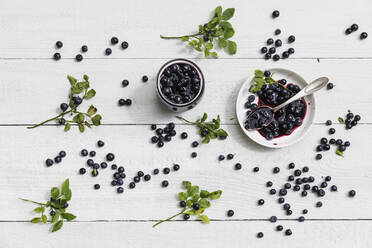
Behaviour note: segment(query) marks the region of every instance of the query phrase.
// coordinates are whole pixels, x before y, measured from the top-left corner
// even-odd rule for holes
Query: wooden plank
[[[226,217],[226,211],[232,208],[235,212],[233,219],[266,219],[273,215],[283,218],[297,219],[303,208],[309,209],[308,218],[332,219],[346,219],[372,218],[370,209],[372,198],[370,191],[372,179],[372,169],[369,162],[370,147],[369,143],[372,138],[372,125],[360,125],[350,131],[338,129],[335,137],[350,141],[352,145],[345,153],[345,158],[337,156],[333,150],[324,154],[323,160],[315,161],[315,147],[321,137],[326,134],[326,127],[318,125],[314,126],[307,137],[301,142],[291,147],[274,150],[264,148],[254,144],[242,134],[238,126],[234,125],[223,126],[231,136],[225,141],[214,141],[207,145],[201,145],[196,149],[190,147],[191,141],[198,140],[193,126],[176,126],[177,132],[187,131],[190,137],[186,140],[182,140],[178,137],[160,149],[148,142],[153,134],[147,126],[105,126],[87,131],[82,135],[75,129],[65,134],[62,129],[50,126],[31,131],[23,127],[0,127],[0,161],[1,169],[0,192],[1,198],[0,209],[7,209],[0,212],[0,221],[23,220],[31,220],[33,205],[17,199],[21,197],[42,201],[48,198],[48,192],[51,187],[60,184],[66,178],[70,178],[73,191],[73,198],[70,211],[76,214],[79,221],[104,220],[159,220],[179,211],[176,195],[182,189],[181,181],[188,180],[209,190],[223,189],[223,195],[220,200],[213,202],[213,207],[207,211],[210,218],[223,220],[231,218]],[[124,166],[127,172],[126,186],[139,169],[149,174],[154,168],[164,168],[178,162],[181,166],[180,171],[164,175],[153,176],[152,181],[139,184],[134,190],[125,189],[125,193],[119,196],[110,185],[112,174],[111,169],[101,170],[98,178],[92,178],[89,173],[84,176],[78,174],[78,169],[85,166],[86,158],[80,157],[79,153],[82,148],[97,150],[96,162],[102,161],[107,152],[113,152],[116,156],[115,163]],[[294,215],[287,217],[277,201],[278,196],[270,196],[265,185],[268,180],[274,181],[274,188],[279,189],[285,182],[290,173],[287,169],[289,162],[295,162],[299,169],[307,165],[310,169],[309,175],[313,175],[320,184],[321,177],[331,175],[333,180],[328,184],[336,184],[340,192],[332,193],[327,189],[327,198],[318,198],[311,194],[307,197],[301,197],[299,192],[291,192],[285,198],[293,207]],[[47,157],[55,157],[62,148],[67,154],[62,163],[48,168],[43,164]],[[217,155],[235,153],[235,160],[218,162]],[[102,148],[95,148],[97,139],[103,139],[107,144]],[[347,197],[347,193],[352,188],[358,192],[354,199]],[[164,178],[171,184],[166,189],[159,185]],[[281,167],[281,172],[275,176],[272,172],[274,166]],[[239,161],[243,167],[240,171],[234,170],[234,165]],[[258,207],[256,201],[261,198],[265,199],[265,205]],[[101,188],[98,192],[92,188],[95,183],[101,183]],[[324,206],[316,210],[315,205],[316,201],[322,201]],[[251,172],[254,166],[260,166],[260,173]],[[193,159],[189,156],[193,151],[197,151],[198,157]]]
[[[57,40],[61,40],[65,43],[61,53],[63,58],[74,58],[84,44],[90,46],[86,58],[105,58],[104,51],[109,46],[109,39],[114,35],[129,42],[129,49],[121,52],[119,47],[114,47],[113,53],[109,58],[153,58],[200,57],[200,54],[194,53],[183,46],[181,42],[160,40],[159,35],[180,35],[197,32],[198,25],[208,21],[212,10],[221,2],[214,0],[204,1],[202,5],[199,0],[181,1],[166,0],[159,2],[146,0],[90,2],[88,7],[84,1],[65,0],[62,6],[58,7],[52,2],[45,0],[30,1],[26,2],[16,0],[3,2],[0,11],[1,20],[0,31],[2,35],[0,45],[0,58],[51,58],[55,51],[54,45]],[[223,8],[236,7],[236,14],[231,21],[236,31],[234,38],[238,44],[238,54],[232,57],[221,52],[221,57],[228,58],[263,58],[259,51],[269,37],[273,37],[273,33],[276,28],[282,29],[281,39],[285,40],[289,35],[294,34],[297,39],[293,46],[296,50],[294,58],[341,57],[372,57],[368,53],[372,48],[372,42],[359,40],[359,34],[363,31],[370,31],[368,26],[372,21],[371,17],[372,7],[369,0],[345,1],[336,2],[317,0],[305,2],[290,0],[278,3],[255,0],[250,1],[236,1],[224,4]],[[349,36],[344,35],[344,30],[356,21],[361,29]],[[274,9],[280,10],[281,14],[279,18],[273,20],[270,15]],[[291,46],[285,43],[280,53]]]
[[[303,248],[322,247],[338,248],[342,247],[355,248],[366,248],[372,245],[370,234],[372,230],[372,221],[314,221],[301,223],[289,221],[274,223],[258,221],[249,222],[213,222],[207,225],[196,222],[177,222],[165,223],[155,229],[151,229],[152,222],[109,222],[65,223],[63,229],[54,234],[48,233],[46,226],[38,225],[33,225],[29,223],[0,223],[2,234],[0,245],[4,247],[20,248],[25,246],[25,241],[35,247],[86,247],[99,248],[105,246],[113,247],[117,245],[136,248],[145,247],[210,247],[213,243],[213,247],[242,247],[247,245],[257,247],[298,247],[300,243]],[[283,232],[274,231],[276,224],[280,224],[287,228],[291,228],[293,232],[292,237],[285,236]],[[264,232],[264,238],[258,240],[255,235],[260,231]]]
[[[134,60],[90,60],[78,65],[71,61],[63,61],[57,64],[52,61],[28,60],[6,61],[0,61],[0,70],[2,74],[0,81],[0,124],[22,124],[37,123],[59,114],[59,104],[67,99],[69,83],[66,78],[67,73],[81,78],[84,72],[91,77],[91,85],[97,92],[97,96],[88,103],[98,107],[99,111],[103,116],[103,123],[110,124],[131,124],[180,122],[175,118],[175,114],[168,111],[160,105],[156,95],[155,82],[156,72],[167,59],[136,59]],[[344,116],[348,109],[361,114],[363,123],[372,123],[372,115],[370,91],[370,84],[372,60],[326,60],[313,60],[296,60],[295,64],[289,61],[284,62],[279,66],[299,72],[306,80],[310,81],[320,76],[328,76],[336,86],[332,91],[323,90],[316,95],[317,103],[317,110],[316,123],[323,123],[328,119],[332,119],[336,123],[339,116]],[[205,74],[207,84],[203,100],[196,108],[181,115],[192,120],[196,119],[206,110],[212,117],[220,113],[223,123],[235,124],[235,103],[238,91],[245,80],[253,74],[254,69],[276,67],[276,63],[267,63],[260,60],[196,60]],[[120,98],[130,98],[134,101],[131,107],[118,107],[117,102]],[[120,85],[123,79],[127,79],[131,82],[128,87],[124,88]],[[146,84],[141,82],[142,75],[148,75],[150,79]],[[83,107],[88,108],[88,104]]]

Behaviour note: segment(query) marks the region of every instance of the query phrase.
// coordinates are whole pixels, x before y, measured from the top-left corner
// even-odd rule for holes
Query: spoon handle
[[[329,79],[326,77],[320,77],[309,84],[305,87],[293,97],[289,99],[285,102],[273,108],[274,113],[275,112],[285,106],[295,101],[313,93],[323,88],[328,83]]]

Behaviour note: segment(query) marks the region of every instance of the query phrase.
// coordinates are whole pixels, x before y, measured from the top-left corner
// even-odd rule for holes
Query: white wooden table
[[[372,37],[362,42],[358,38],[360,31],[372,32],[372,4],[371,0],[307,1],[287,0],[283,1],[239,0],[222,2],[223,8],[236,7],[235,17],[231,20],[236,31],[235,39],[238,44],[238,53],[232,57],[221,52],[219,60],[206,59],[186,49],[179,42],[160,40],[159,35],[187,34],[196,30],[198,24],[206,22],[209,14],[221,2],[201,0],[177,1],[173,0],[151,1],[140,0],[98,1],[67,0],[63,1],[37,0],[31,1],[14,0],[0,2],[0,248],[33,247],[282,247],[372,247],[372,168],[371,164],[372,116]],[[308,80],[327,75],[336,86],[332,91],[322,91],[317,96],[318,107],[316,119],[308,136],[295,146],[274,150],[259,147],[243,136],[235,119],[234,104],[239,87],[255,68],[284,67],[298,72]],[[154,78],[161,65],[170,59],[179,57],[191,58],[200,66],[206,76],[207,86],[204,98],[198,107],[183,114],[187,118],[196,119],[205,111],[212,116],[221,115],[224,127],[230,134],[229,139],[200,146],[196,160],[189,157],[193,150],[188,144],[197,137],[195,128],[181,123],[170,113],[160,106],[155,94]],[[79,77],[85,73],[89,75],[98,95],[92,101],[103,115],[103,125],[80,134],[76,128],[65,134],[61,127],[49,126],[28,130],[26,126],[37,123],[57,113],[59,104],[65,100],[68,88],[67,73]],[[273,198],[268,195],[265,182],[283,183],[287,175],[286,166],[293,161],[299,166],[308,166],[315,177],[331,175],[340,192],[328,195],[322,208],[315,209],[316,196],[302,197],[292,195],[287,198],[298,209],[309,208],[304,224],[295,220],[299,215],[286,216]],[[176,162],[182,166],[180,172],[155,177],[148,183],[140,183],[134,191],[126,188],[124,194],[118,195],[110,185],[111,171],[106,171],[96,178],[86,175],[82,177],[77,172],[86,160],[78,155],[82,148],[97,149],[101,157],[108,151],[115,152],[117,164],[124,165],[130,178],[139,170],[149,171],[157,167],[162,168]],[[49,188],[62,182],[66,178],[70,178],[73,196],[69,210],[78,216],[75,222],[68,223],[57,233],[50,233],[47,226],[30,224],[33,206],[17,199],[23,197],[41,201],[46,200]],[[223,189],[223,196],[207,211],[212,224],[202,224],[198,221],[174,221],[162,224],[153,230],[151,226],[157,221],[179,211],[176,195],[181,189],[181,180],[189,180],[207,189]],[[352,144],[344,159],[328,151],[322,161],[315,161],[315,145],[328,130],[323,124],[328,118],[337,123],[337,117],[345,114],[348,109],[363,116],[361,124],[349,131],[336,124],[338,137],[350,140]],[[296,52],[291,59],[275,62],[263,60],[259,50],[277,27],[282,29],[282,39],[293,33],[297,39],[294,45]],[[187,131],[190,137],[188,141],[177,139],[162,149],[150,144],[149,123],[164,124],[174,120],[178,132]],[[125,52],[114,46],[112,56],[104,56],[104,51],[113,35],[129,42],[129,47]],[[274,230],[275,226],[266,219],[277,214],[281,224],[294,230],[290,238]],[[47,157],[53,157],[63,148],[68,154],[61,164],[46,169],[44,162]],[[57,39],[65,42],[61,52],[63,59],[58,62],[51,59]],[[83,44],[88,45],[89,51],[81,63],[74,62],[74,58]],[[236,160],[218,164],[217,155],[236,152]],[[117,100],[123,97],[133,98],[133,105],[128,108],[117,108]],[[345,37],[344,30],[353,23],[358,23],[360,28],[357,33]],[[269,17],[273,9],[280,9],[281,16],[274,20]],[[358,195],[352,200],[345,195],[349,189],[355,189]],[[107,143],[101,150],[95,148],[95,143],[100,138]],[[240,161],[244,167],[241,171],[233,171],[233,163]],[[283,169],[279,176],[274,176],[271,171],[275,165]],[[131,84],[126,88],[120,88],[122,79],[128,79]],[[159,186],[163,179],[169,180],[170,186],[164,189]],[[257,207],[255,203],[260,198],[266,199],[265,206]],[[234,209],[235,215],[231,218],[226,216],[227,209]],[[142,75],[148,75],[150,79],[146,84],[141,82]],[[255,238],[258,231],[266,233],[263,239]],[[254,166],[260,166],[260,173],[251,173]],[[95,183],[101,183],[101,190],[92,190]]]

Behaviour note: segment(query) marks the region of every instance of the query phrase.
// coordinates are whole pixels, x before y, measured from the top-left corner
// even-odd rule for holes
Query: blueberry
[[[265,71],[264,72],[264,76],[266,77],[270,77],[271,73],[271,72],[267,70]]]
[[[302,172],[306,173],[307,172],[309,171],[309,167],[306,166],[302,168]]]
[[[298,186],[299,185],[303,183],[303,182],[301,178],[297,178],[295,182]]]
[[[315,181],[315,178],[312,176],[311,175],[308,179],[308,183],[309,181],[310,183]]]
[[[45,163],[47,164],[45,165],[49,167],[52,166],[54,163],[52,159],[47,159]]]
[[[289,210],[291,208],[290,204],[286,203],[283,205],[283,209],[285,210]]]
[[[83,56],[81,54],[77,54],[75,58],[76,61],[79,62],[83,60]]]
[[[105,51],[105,53],[107,56],[111,54],[112,53],[112,49],[110,48],[106,48]]]
[[[337,141],[333,138],[332,137],[329,141],[330,144],[335,144],[336,142]]]
[[[60,108],[62,111],[66,111],[68,109],[68,105],[66,103],[62,103],[60,104]]]
[[[60,163],[62,160],[63,159],[59,156],[56,156],[54,159],[55,164],[56,163]]]
[[[289,52],[286,51],[282,53],[282,58],[288,58],[289,56]]]
[[[280,189],[279,191],[279,195],[282,196],[288,195],[287,194],[287,190],[285,189]]]
[[[98,175],[99,173],[97,169],[93,169],[93,171],[91,173],[93,177],[99,176]]]
[[[94,151],[90,151],[89,154],[90,157],[94,157],[96,154],[96,152]]]
[[[322,182],[321,184],[321,188],[325,188],[329,185],[325,182]]]
[[[269,180],[266,184],[267,187],[272,187],[273,183],[270,181]]]
[[[185,139],[189,136],[188,135],[186,132],[182,132],[181,134],[181,138],[184,139]]]
[[[269,50],[269,53],[274,54],[276,52],[276,48],[275,47],[271,47]]]
[[[159,140],[157,144],[158,147],[160,148],[164,146],[164,145],[163,141],[161,141]]]
[[[336,145],[338,145],[338,146],[342,145],[343,142],[342,139],[337,139],[336,141]]]
[[[360,121],[361,119],[360,115],[356,114],[358,115],[355,115],[354,120],[356,121]]]
[[[172,140],[170,139],[172,139],[170,135],[165,135],[164,140],[164,141],[168,142]]]
[[[126,104],[126,100],[124,99],[119,99],[118,104],[120,106],[124,106]]]
[[[270,53],[266,53],[265,56],[266,61],[267,60],[271,58],[271,54]]]
[[[234,215],[234,211],[232,210],[228,210],[227,212],[227,216],[230,217],[232,217]]]
[[[147,181],[149,181],[151,179],[151,175],[147,174],[144,176],[144,180]]]
[[[353,32],[358,30],[358,28],[359,28],[357,24],[352,24],[351,27],[350,27]]]
[[[111,40],[111,44],[114,45],[118,43],[119,41],[120,40],[116,37],[112,37]]]
[[[96,190],[100,189],[100,184],[95,184],[94,186],[94,190],[95,188]]]
[[[349,147],[350,146],[350,142],[349,141],[345,141],[344,144],[345,147]]]
[[[184,220],[188,220],[190,217],[190,215],[188,214],[184,214],[183,216]]]
[[[118,169],[119,174],[120,173],[123,173],[125,170],[126,169],[122,166],[121,165]]]
[[[332,190],[330,191],[336,192],[338,190],[336,185],[332,185],[330,189]]]
[[[277,217],[275,216],[271,216],[270,218],[270,222],[275,223],[277,221]]]
[[[277,47],[281,47],[282,45],[282,41],[279,39],[278,38],[275,42],[275,46]]]
[[[282,225],[278,225],[276,228],[277,231],[282,231],[283,230],[283,226]]]
[[[323,137],[322,139],[321,137],[320,143],[323,144],[327,144],[328,142],[327,138]]]
[[[263,238],[264,237],[264,233],[262,232],[258,232],[257,235],[258,238]]]
[[[298,169],[294,171],[294,175],[296,176],[300,176],[302,174],[301,170]]]
[[[306,197],[308,193],[306,192],[308,191],[302,191],[301,195],[304,197]]]
[[[128,42],[125,41],[121,43],[122,50],[123,49],[127,49],[129,45]]]
[[[57,213],[53,210],[51,212],[50,210],[50,215],[53,216]]]
[[[155,175],[159,174],[159,169],[154,169],[153,172],[154,176]]]
[[[327,127],[328,126],[332,125],[332,121],[331,120],[327,120],[326,123]]]
[[[258,200],[258,205],[263,205],[264,204],[264,200],[263,199],[259,199],[261,200]]]
[[[170,173],[170,169],[167,167],[166,166],[163,170],[164,175],[165,174],[169,174]]]
[[[317,206],[318,208],[322,207],[323,203],[322,205],[322,202],[318,201],[316,204],[316,208]]]
[[[89,166],[93,166],[94,162],[92,159],[88,159],[87,162],[88,167]]]
[[[141,179],[139,176],[135,176],[133,179],[133,180],[135,183],[139,183]]]
[[[337,131],[333,128],[330,128],[329,130],[329,134],[331,134],[331,135],[335,133]]]
[[[328,91],[329,90],[333,89],[334,86],[333,83],[328,83],[327,86]]]
[[[113,153],[109,153],[106,155],[106,159],[111,162],[112,161],[115,159],[115,155]]]
[[[259,171],[259,167],[254,167],[253,170],[254,172],[258,172]]]
[[[291,229],[287,229],[285,232],[285,235],[289,236],[293,234],[292,233]]]
[[[293,48],[289,48],[288,51],[289,54],[294,54],[295,53],[295,49]]]
[[[281,30],[279,29],[277,29],[274,31],[275,35],[279,35],[281,32]]]
[[[57,41],[55,45],[56,45],[56,49],[57,47],[58,49],[63,47],[63,43],[61,41]]]
[[[292,175],[288,176],[288,181],[294,181],[294,177],[295,176]]]
[[[82,99],[79,97],[74,97],[72,98],[73,100],[75,105],[80,105],[82,103]]]
[[[291,188],[291,184],[289,183],[285,183],[284,186],[285,189],[290,189]]]
[[[62,207],[63,208],[68,208],[69,204],[68,203],[64,203]]]
[[[54,60],[58,61],[59,59],[60,61],[61,57],[60,53],[55,53],[53,56]]]
[[[194,147],[194,148],[198,146],[200,144],[196,141],[192,142],[192,147]]]
[[[283,197],[279,197],[278,199],[278,203],[280,203],[281,204],[285,202],[285,199]]]
[[[193,158],[197,157],[197,153],[196,152],[192,152],[191,155],[192,159]]]
[[[144,75],[142,78],[143,83],[144,82],[147,82],[148,80],[148,76]]]
[[[289,43],[293,43],[295,40],[295,36],[292,35],[288,37],[288,41]]]
[[[290,169],[294,169],[295,168],[295,164],[293,162],[289,164],[288,167]]]
[[[266,43],[268,44],[266,45],[270,45],[274,43],[274,40],[271,38],[269,38]]]
[[[176,171],[177,171],[181,168],[180,167],[178,164],[174,164],[173,166],[173,170]]]
[[[81,51],[85,53],[86,52],[88,51],[88,46],[84,45],[81,47]]]
[[[273,57],[274,62],[275,61],[278,61],[280,58],[281,57],[277,54],[276,53]]]
[[[274,189],[270,189],[269,193],[272,195],[276,194],[276,190]]]
[[[278,167],[274,167],[273,172],[274,174],[275,172],[275,174],[280,172],[280,168]]]
[[[132,183],[129,183],[129,188],[131,189],[135,188],[136,184],[134,182],[130,182]]]
[[[322,189],[320,189],[318,191],[317,190],[318,196],[323,197],[325,195],[325,191]]]
[[[86,169],[84,168],[80,168],[79,173],[82,175],[86,173]]]
[[[312,192],[318,192],[319,191],[319,187],[315,185],[312,187]]]
[[[275,18],[279,17],[280,13],[278,10],[274,10],[272,13],[272,17]]]
[[[219,155],[218,160],[221,161],[225,159],[225,156],[223,155]]]
[[[290,209],[286,211],[286,214],[289,215],[287,216],[292,215],[293,211],[292,213],[292,209],[291,211]]]
[[[354,190],[350,190],[348,194],[350,198],[351,197],[354,197],[356,195],[356,191]]]
[[[59,122],[61,125],[65,125],[66,121],[64,118],[61,118],[59,121]]]
[[[123,87],[127,87],[129,85],[129,81],[125,79],[125,80],[122,81],[122,85]]]
[[[235,166],[235,170],[240,170],[242,167],[243,166],[239,163],[236,163]]]
[[[345,31],[346,36],[347,35],[352,33],[352,32],[351,28],[347,28]]]
[[[267,47],[262,47],[261,49],[261,53],[263,53],[263,54],[267,53],[268,50]]]
[[[98,140],[97,143],[98,148],[99,147],[103,147],[104,146],[104,142],[102,140]]]
[[[125,192],[124,191],[123,187],[118,187],[117,189],[117,193],[121,194],[121,193]]]
[[[316,160],[321,160],[322,159],[322,155],[321,154],[317,154],[316,156]]]

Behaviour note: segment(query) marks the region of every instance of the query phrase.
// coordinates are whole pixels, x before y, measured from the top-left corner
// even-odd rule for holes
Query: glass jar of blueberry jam
[[[160,69],[157,76],[157,93],[162,103],[169,109],[175,112],[182,112],[191,109],[197,105],[200,101],[204,92],[205,84],[204,77],[199,67],[192,61],[185,59],[174,59],[164,64]]]

